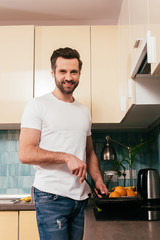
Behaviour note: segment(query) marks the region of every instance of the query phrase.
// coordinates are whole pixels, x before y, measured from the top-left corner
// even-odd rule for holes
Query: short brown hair
[[[82,67],[82,61],[80,59],[80,55],[77,50],[67,47],[63,48],[60,48],[52,52],[54,53],[52,54],[50,59],[51,63],[51,67],[54,71],[56,68],[56,61],[58,57],[61,57],[67,59],[71,59],[76,58],[78,60],[79,64],[79,71],[81,71]]]

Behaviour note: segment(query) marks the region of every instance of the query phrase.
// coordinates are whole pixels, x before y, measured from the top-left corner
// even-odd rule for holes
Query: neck
[[[71,103],[74,102],[74,96],[73,98],[72,94],[68,94],[62,93],[59,89],[55,88],[55,89],[52,93],[56,98],[62,101]]]

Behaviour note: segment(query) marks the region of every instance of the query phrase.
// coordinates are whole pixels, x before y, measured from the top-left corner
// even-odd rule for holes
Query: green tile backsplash
[[[18,156],[18,150],[19,130],[0,130],[0,194],[30,194],[30,189],[33,183],[34,177],[34,171],[33,166],[29,165],[25,165],[20,162]],[[102,174],[104,170],[109,170],[112,168],[112,164],[108,162],[103,162],[101,159],[101,154],[103,147],[105,143],[105,136],[108,135],[112,138],[128,146],[130,145],[134,146],[138,144],[141,138],[145,140],[151,139],[154,135],[155,141],[151,144],[146,144],[143,150],[143,157],[138,155],[135,160],[133,168],[137,170],[137,174],[139,169],[149,167],[157,168],[160,173],[160,125],[150,132],[120,132],[101,130],[92,130],[92,136],[95,150],[99,160]],[[120,153],[124,154],[124,148],[120,146],[113,142],[112,145],[116,151],[118,160],[122,159]],[[122,179],[118,184],[123,184]],[[126,183],[126,185],[129,185],[129,179]],[[134,184],[136,184],[136,180],[134,180]],[[127,164],[126,166],[127,170],[128,168]]]
[[[1,130],[0,133],[0,194],[28,194],[30,193],[30,189],[32,185],[34,177],[34,171],[32,166],[28,165],[24,165],[20,163],[18,156],[18,143],[20,130]]]
[[[106,141],[105,138],[108,135],[113,139],[127,146],[136,146],[141,140],[142,139],[147,142],[144,146],[142,152],[143,156],[137,154],[132,167],[133,171],[135,169],[137,174],[140,169],[145,168],[154,168],[158,169],[160,174],[160,125],[153,130],[149,132],[139,131],[132,131],[128,132],[124,131],[120,132],[121,131],[115,132],[107,131],[103,130],[99,131],[100,130],[94,130],[92,135],[93,137],[94,147],[100,163],[102,173],[106,170],[112,170],[113,168],[113,164],[109,162],[105,162],[101,160],[101,153]],[[113,142],[111,142],[112,145],[116,151],[118,161],[119,159],[119,162],[122,158],[121,153],[124,157],[125,153],[125,148]],[[119,180],[118,184],[123,186],[124,181],[125,180]],[[133,181],[133,185],[137,186],[137,179],[136,179],[134,180]],[[130,181],[126,179],[126,186],[130,185]],[[127,170],[128,168],[128,164],[124,164]]]

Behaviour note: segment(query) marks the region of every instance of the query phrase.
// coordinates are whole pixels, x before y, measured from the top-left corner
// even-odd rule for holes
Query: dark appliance
[[[139,170],[138,174],[137,189],[140,196],[144,201],[143,208],[142,208],[144,212],[147,217],[147,220],[160,220],[160,177],[157,169],[149,168],[145,168],[147,169],[143,169]]]

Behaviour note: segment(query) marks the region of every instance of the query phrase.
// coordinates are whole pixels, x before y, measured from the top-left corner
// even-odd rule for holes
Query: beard
[[[56,85],[62,93],[67,94],[72,94],[74,90],[75,90],[79,83],[79,82],[80,81],[76,82],[72,80],[69,81],[67,80],[61,82],[57,81],[56,76],[55,78],[55,83]],[[72,85],[69,87],[65,86],[65,83],[68,83]]]

